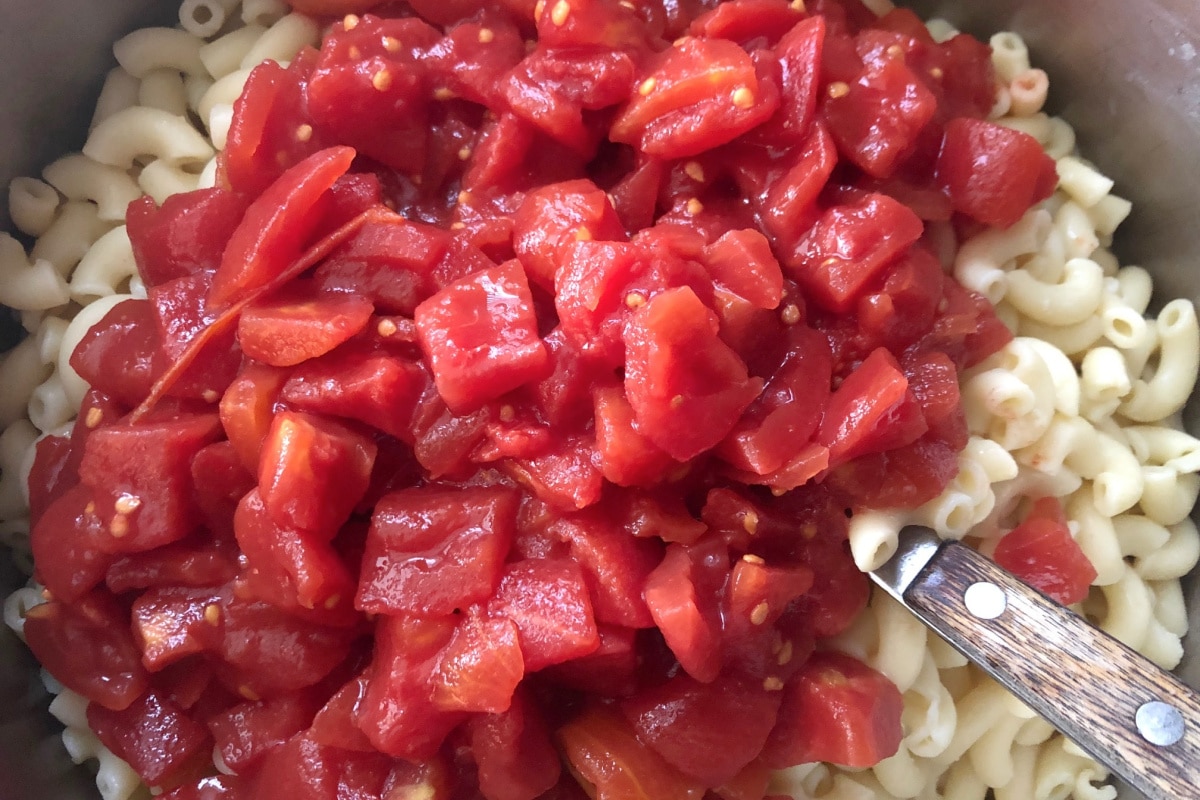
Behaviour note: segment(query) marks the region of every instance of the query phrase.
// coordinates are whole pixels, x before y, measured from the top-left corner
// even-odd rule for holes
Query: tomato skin
[[[279,276],[299,258],[315,222],[322,217],[329,199],[329,188],[348,170],[356,151],[347,147],[332,147],[312,155],[284,172],[249,206],[241,222],[231,235],[213,279],[208,301],[212,309],[223,309]]]
[[[500,572],[512,540],[518,503],[516,492],[500,487],[457,489],[430,486],[390,493],[377,503],[367,539],[355,608],[368,612],[389,614],[408,613],[442,616],[491,596],[500,579]]]
[[[1004,228],[1011,226],[1033,205],[1049,196],[1058,184],[1053,162],[1032,136],[984,120],[956,119],[948,123],[937,165],[937,178],[956,210],[984,224]]]
[[[54,600],[27,610],[24,631],[26,643],[46,669],[66,686],[89,700],[106,708],[118,711],[129,707],[148,687],[148,676],[142,664],[125,616],[112,596],[101,590],[78,598],[69,604]]]
[[[998,541],[993,557],[999,565],[1063,605],[1070,605],[1081,601],[1087,597],[1091,585],[1098,573],[1078,544],[1071,536],[1060,504],[1055,498],[1040,498],[1024,521]]]
[[[219,406],[221,422],[229,441],[237,453],[244,467],[252,474],[257,475],[263,443],[266,439],[272,423],[275,407],[282,387],[288,376],[287,372],[268,366],[251,363],[245,366],[223,394]]]
[[[532,312],[533,301],[524,273],[516,263],[511,263],[477,273],[447,287],[418,306],[414,315],[423,350],[430,365],[439,394],[455,413],[467,413],[519,386],[544,374],[548,359],[545,347],[538,335],[536,320]]]
[[[784,689],[778,724],[772,732],[763,755],[767,764],[778,769],[802,763],[825,761],[849,767],[870,767],[897,752],[903,733],[899,718],[903,705],[899,691],[887,678],[853,658],[836,652],[821,652],[814,655]]]

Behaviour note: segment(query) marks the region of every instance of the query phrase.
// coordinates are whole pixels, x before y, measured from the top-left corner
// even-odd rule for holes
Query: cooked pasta
[[[1098,572],[1090,597],[1077,608],[1104,629],[1168,668],[1177,665],[1188,620],[1179,581],[1200,559],[1200,533],[1187,517],[1200,491],[1200,441],[1180,429],[1175,416],[1190,395],[1200,366],[1200,328],[1191,302],[1175,299],[1148,321],[1151,279],[1141,267],[1119,265],[1105,245],[1130,208],[1109,179],[1074,152],[1075,135],[1067,123],[1044,112],[1047,75],[1033,66],[1020,36],[1006,31],[991,38],[999,99],[993,113],[1000,123],[1032,134],[1057,161],[1058,193],[1006,230],[985,230],[958,244],[949,226],[929,228],[940,239],[948,270],[961,284],[987,297],[1018,338],[963,377],[962,395],[971,436],[955,477],[941,495],[912,512],[865,510],[851,519],[850,542],[855,562],[863,570],[875,569],[896,551],[898,531],[912,521],[990,552],[1015,522],[1023,497],[1045,495],[1061,498],[1076,539]],[[317,23],[274,0],[183,0],[178,29],[155,28],[131,33],[113,47],[119,64],[105,80],[84,151],[58,159],[38,179],[18,178],[8,190],[13,221],[24,234],[40,237],[30,253],[14,238],[0,234],[0,303],[30,313],[35,333],[0,359],[5,392],[0,402],[0,515],[8,521],[0,535],[27,564],[27,489],[21,487],[36,439],[69,423],[88,387],[67,361],[88,328],[123,299],[145,296],[123,221],[126,204],[145,192],[160,203],[171,194],[216,184],[216,153],[224,148],[234,104],[254,66],[266,58],[286,62],[321,36]],[[899,753],[870,770],[853,772],[826,765],[801,765],[775,775],[772,788],[800,800],[975,800],[1112,799],[1106,772],[927,630],[886,594],[876,592],[866,613],[831,645],[858,657],[890,678],[902,692],[904,737]],[[127,800],[139,787],[138,777],[88,730],[83,698],[68,690],[59,692],[50,709],[66,728],[63,740],[73,760],[97,762],[96,784],[105,800]],[[42,600],[35,586],[12,593],[3,606],[5,623],[20,635],[26,610]],[[939,42],[956,33],[948,22],[933,19],[927,27]]]

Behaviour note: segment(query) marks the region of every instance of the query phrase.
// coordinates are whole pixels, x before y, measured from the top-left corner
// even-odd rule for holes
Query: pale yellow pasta
[[[119,66],[109,71],[107,75],[97,102],[89,130],[94,129],[100,122],[119,111],[136,105],[141,81]]]
[[[1044,434],[1053,420],[1055,401],[1053,376],[1035,346],[1031,346],[1025,338],[1017,337],[966,375],[962,393],[965,415],[970,432],[977,435],[985,434],[1011,451],[1030,445]]]
[[[1188,631],[1187,608],[1180,581],[1172,579],[1161,581],[1146,581],[1147,585],[1154,597],[1154,616],[1166,630],[1178,637],[1183,637]]]
[[[45,433],[60,429],[75,417],[77,409],[69,403],[61,381],[54,373],[35,388],[28,404],[28,417],[38,430]]]
[[[1118,289],[1116,293],[1125,304],[1139,314],[1144,314],[1149,305],[1152,292],[1152,279],[1150,275],[1145,269],[1135,266],[1125,266],[1120,269],[1117,274]]]
[[[282,63],[290,62],[304,47],[318,45],[320,37],[320,28],[312,18],[298,13],[292,13],[281,18],[256,40],[241,62],[241,68],[251,68],[267,60],[272,60]]]
[[[902,742],[897,752],[892,756],[878,763],[871,771],[883,790],[894,797],[907,799],[916,797],[929,784],[929,776],[921,763],[911,755]]]
[[[1140,422],[1156,421],[1175,413],[1183,408],[1195,384],[1200,366],[1200,332],[1194,307],[1188,299],[1177,299],[1165,305],[1155,321],[1159,340],[1159,355],[1157,369],[1148,381],[1137,380],[1128,400],[1119,407],[1122,414],[1132,420]]]
[[[963,761],[950,768],[946,773],[945,784],[943,794],[931,796],[939,800],[984,800],[989,791],[989,787],[979,777],[974,771],[969,762]]]
[[[1101,513],[1096,508],[1092,492],[1080,491],[1071,496],[1063,507],[1069,519],[1078,523],[1076,540],[1082,550],[1097,571],[1097,578],[1093,581],[1094,585],[1103,586],[1117,582],[1127,569],[1120,543],[1113,526],[1112,516]]]
[[[1180,578],[1192,570],[1200,559],[1200,535],[1193,520],[1186,518],[1168,527],[1169,535],[1167,541],[1158,549],[1134,560],[1131,571],[1144,580],[1159,581]]]
[[[1016,116],[1027,116],[1040,112],[1046,101],[1049,85],[1048,75],[1041,69],[1031,68],[1015,76],[1007,86],[1010,98],[1009,111]]]
[[[62,276],[49,261],[42,259],[30,261],[20,243],[7,234],[0,233],[0,303],[15,309],[26,310],[43,310],[62,305],[70,299],[67,285]]]
[[[905,735],[904,744],[909,753],[924,759],[931,759],[940,756],[950,744],[957,722],[957,711],[953,697],[942,681],[934,655],[938,645],[949,647],[934,635],[928,638],[928,644],[921,670],[913,684],[904,694],[904,708],[902,714],[902,722]]]
[[[1132,211],[1132,204],[1124,198],[1109,194],[1087,209],[1088,215],[1098,233],[1105,236],[1111,236]]]
[[[1164,546],[1170,537],[1170,533],[1165,526],[1143,515],[1131,513],[1114,516],[1111,522],[1123,557],[1143,557]]]
[[[1008,115],[994,119],[997,123],[1014,130],[1018,130],[1031,136],[1035,139],[1044,147],[1051,137],[1051,125],[1050,118],[1044,111],[1027,116],[1016,116]]]
[[[195,190],[199,188],[200,172],[199,168],[190,171],[163,159],[156,159],[145,166],[139,174],[138,183],[141,190],[155,200],[160,205],[171,195]]]
[[[1084,209],[1072,201],[1067,201],[1059,208],[1054,218],[1054,226],[1063,239],[1068,259],[1086,259],[1101,245],[1094,225]],[[1071,324],[1064,321],[1058,324]]]
[[[140,777],[127,763],[102,746],[97,752],[96,757],[98,761],[96,780],[96,785],[102,800],[128,800],[134,796],[142,785]]]
[[[1085,209],[1093,207],[1111,192],[1115,183],[1093,167],[1075,156],[1065,156],[1056,160],[1056,169],[1059,180],[1059,187],[1077,203]]]
[[[963,285],[985,296],[993,303],[999,302],[1004,296],[1006,288],[1005,271],[1015,259],[1038,251],[1046,237],[1052,222],[1050,215],[1043,210],[1034,210],[1023,216],[1021,220],[1006,230],[990,229],[966,241],[956,255],[954,262],[954,277]]]
[[[38,437],[39,432],[28,419],[20,419],[5,428],[0,435],[0,518],[18,518],[25,514],[27,505],[21,489],[20,466],[26,451]]]
[[[269,27],[288,13],[290,9],[284,0],[242,0],[241,18],[245,24]]]
[[[962,491],[957,483],[964,473],[974,469],[972,464],[960,470],[959,476],[937,497],[919,507],[914,514],[914,520],[939,532],[946,539],[960,539],[968,533],[972,527],[987,517],[994,503],[994,496],[989,491],[986,497],[976,499],[966,492]]]
[[[1042,143],[1047,155],[1056,160],[1073,152],[1076,145],[1076,135],[1074,130],[1066,121],[1059,117],[1051,117],[1048,121],[1046,133],[1046,138]]]
[[[49,262],[62,277],[67,277],[97,239],[113,227],[115,223],[100,220],[97,205],[84,201],[67,201],[60,209],[58,216],[47,230],[36,242],[30,252],[30,259],[34,261],[43,260]]]
[[[85,154],[103,163],[129,169],[139,157],[151,157],[182,165],[207,162],[214,154],[211,144],[183,117],[156,109],[135,106],[116,113],[102,122],[93,130],[83,148]]]
[[[207,122],[210,118],[213,110],[216,106],[221,105],[232,107],[243,90],[251,71],[247,69],[238,69],[217,79],[201,98],[196,109],[200,119]]]
[[[967,755],[978,776],[991,787],[1004,787],[1009,786],[1018,770],[1014,750],[1023,749],[1016,746],[1014,740],[1026,719],[1014,715],[1005,714],[989,727],[969,749]]]
[[[219,79],[241,68],[241,63],[250,49],[267,29],[257,25],[248,25],[241,28],[236,29],[205,45],[199,50],[199,56],[209,75],[214,79]]]
[[[230,14],[238,5],[238,0],[183,0],[180,6],[179,13],[180,26],[193,36],[206,39],[218,34],[225,24]]]
[[[1040,322],[1053,325],[1073,325],[1092,317],[1098,311],[1102,297],[1104,276],[1099,265],[1083,256],[1066,261],[1061,279],[1053,283],[1042,281],[1026,270],[1018,269],[1008,274],[1006,300],[1021,313]]]
[[[182,74],[171,69],[159,69],[148,73],[142,80],[139,88],[138,105],[162,110],[180,116],[186,115],[188,108],[188,101]]]
[[[178,29],[160,27],[139,29],[118,40],[113,47],[114,54],[121,67],[132,76],[141,79],[154,71],[165,69],[192,74],[203,72],[205,68],[199,57],[199,51],[205,42],[188,32]]]
[[[998,785],[993,785],[996,800],[1032,800],[1034,791],[1035,771],[1038,753],[1038,748],[1017,746],[1010,751],[1009,755],[1007,780]],[[980,775],[987,782],[987,777]]]
[[[1026,338],[1025,343],[1034,350],[1041,359],[1050,373],[1054,389],[1054,406],[1056,411],[1067,416],[1078,414],[1081,392],[1081,379],[1070,359],[1060,350],[1049,343],[1038,339]]]
[[[869,510],[854,514],[849,523],[849,537],[851,552],[857,566],[863,571],[871,571],[889,560],[898,547],[898,532],[904,523],[898,516],[887,512]]]
[[[1105,299],[1101,313],[1101,331],[1103,338],[1118,348],[1125,363],[1125,373],[1132,375],[1131,367],[1136,366],[1139,374],[1157,343],[1157,334],[1138,311],[1113,294],[1109,294]]]
[[[1131,569],[1127,569],[1117,582],[1100,588],[1105,602],[1104,611],[1098,621],[1101,628],[1131,648],[1137,649],[1145,641],[1153,616],[1153,599],[1140,577]]]
[[[1126,396],[1132,388],[1132,381],[1127,371],[1125,360],[1120,351],[1110,347],[1096,347],[1086,353],[1081,364],[1081,378],[1080,385],[1083,396],[1094,402],[1118,401]]]
[[[8,206],[10,217],[18,230],[30,236],[40,236],[52,223],[63,199],[54,188],[42,180],[26,177],[18,177],[10,182],[8,196]]]
[[[948,20],[941,18],[932,18],[925,22],[925,26],[930,35],[936,42],[941,43],[948,41],[960,33]]]
[[[1009,84],[1018,76],[1030,69],[1029,55],[1027,47],[1023,39],[1017,34],[1010,32],[1000,32],[995,34],[990,38],[989,43],[992,49],[992,61],[998,81],[1003,85]]]
[[[69,200],[88,201],[95,204],[99,220],[107,222],[123,222],[126,210],[130,202],[137,199],[141,194],[135,181],[122,169],[98,162],[80,153],[74,153],[58,159],[43,170],[43,179]]]
[[[199,111],[199,105],[203,97],[211,88],[215,81],[213,78],[207,75],[198,75],[194,76],[188,76],[185,80],[184,87],[188,109],[194,112],[198,115]]]
[[[1104,334],[1104,326],[1101,317],[1094,316],[1074,325],[1059,326],[1046,324],[1024,317],[1020,321],[1018,332],[1021,336],[1043,340],[1053,345],[1069,356],[1077,355],[1095,344]]]
[[[205,166],[201,171],[198,177],[198,183],[197,188],[203,189],[216,187],[218,162],[215,156]]]
[[[1166,526],[1175,525],[1187,519],[1194,508],[1200,495],[1200,475],[1189,472],[1181,472],[1171,466],[1159,467],[1146,465],[1143,469],[1144,487],[1142,497],[1139,504],[1146,516]]]
[[[28,336],[0,357],[0,384],[5,388],[0,394],[0,427],[6,427],[24,416],[26,406],[34,388],[49,375],[50,369],[42,359],[38,342],[36,336]]]
[[[985,679],[976,684],[966,695],[959,699],[956,705],[957,721],[951,741],[944,751],[932,761],[944,768],[965,756],[970,749],[991,728],[1007,716],[1008,712],[1005,702],[1007,694],[1003,688],[991,681]]]
[[[229,104],[220,103],[212,106],[207,117],[207,126],[214,148],[219,151],[223,151],[226,145],[228,133],[232,124],[234,107]]]
[[[1109,786],[1093,786],[1094,783],[1101,783],[1107,779],[1107,771],[1089,759],[1067,751],[1063,746],[1066,740],[1061,739],[1042,749],[1037,762],[1033,792],[1030,796],[1031,800],[1062,800],[1073,796],[1078,800],[1113,800],[1116,796],[1116,788]]]
[[[117,293],[137,271],[132,247],[126,227],[121,224],[104,235],[89,249],[73,272],[69,286],[72,296],[79,299],[107,296]]]

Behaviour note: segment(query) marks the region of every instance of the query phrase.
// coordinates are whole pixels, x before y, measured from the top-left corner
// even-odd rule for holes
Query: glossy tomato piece
[[[637,92],[614,121],[609,135],[613,141],[633,144],[647,154],[663,158],[680,158],[694,155],[731,141],[771,117],[780,103],[778,88],[770,77],[760,74],[750,56],[739,45],[723,40],[686,37],[670,48],[652,57],[639,75]]]
[[[779,263],[771,251],[769,241],[755,229],[743,229],[728,232],[704,248],[704,264],[717,284],[764,309],[772,309],[779,305],[783,290],[783,275]]]
[[[245,796],[261,800],[371,800],[382,795],[394,761],[379,753],[366,753],[343,750],[318,744],[305,734],[300,734],[268,752],[258,769],[249,777]]]
[[[627,238],[623,227],[605,193],[589,180],[576,180],[540,187],[526,194],[514,217],[513,239],[514,249],[530,280],[546,288],[554,288],[555,274],[563,260],[569,243],[586,240],[623,241]]]
[[[122,594],[134,589],[175,586],[191,587],[220,586],[232,579],[237,573],[237,552],[231,541],[202,532],[187,539],[146,552],[118,555],[112,561],[105,576],[106,586],[115,594]],[[237,502],[235,498],[228,508],[230,516]]]
[[[476,3],[470,3],[468,14],[472,19],[462,21],[447,30],[446,35],[429,49],[422,62],[431,72],[431,80],[440,88],[453,92],[455,96],[483,105],[497,113],[507,111],[501,92],[505,75],[524,58],[525,50],[520,31],[506,15]]]
[[[591,603],[581,568],[570,559],[528,559],[507,566],[488,608],[489,615],[510,619],[515,623],[526,672],[531,673],[550,665],[560,663],[592,652],[600,645]]]
[[[245,211],[247,203],[243,196],[223,188],[216,187],[170,195],[159,207],[149,195],[131,203],[126,215],[126,224],[139,274],[146,285],[152,287],[173,279],[201,272],[211,272],[216,270],[226,243]]]
[[[300,257],[311,236],[314,225],[323,215],[331,201],[329,189],[348,170],[356,152],[349,147],[332,147],[314,154],[285,171],[249,206],[241,222],[231,235],[213,279],[208,301],[213,309],[220,310],[276,279]]]
[[[39,438],[35,445],[35,455],[28,479],[30,525],[34,528],[51,503],[78,483],[77,464],[72,463],[72,444],[70,436],[49,435]],[[84,411],[84,422],[76,427],[86,427],[86,411]]]
[[[561,760],[551,740],[540,711],[527,692],[518,690],[509,708],[503,712],[477,716],[468,723],[471,751],[477,766],[480,792],[486,800],[535,800],[558,782],[561,772]]]
[[[1049,196],[1057,185],[1057,175],[1053,161],[1030,135],[985,120],[957,119],[948,123],[937,164],[937,180],[950,199],[955,210],[987,225],[1006,228],[1018,221],[1030,207]]]
[[[224,764],[239,774],[244,774],[257,763],[271,750],[282,745],[309,726],[319,702],[311,691],[301,691],[263,700],[242,703],[218,714],[208,720],[207,724]]]
[[[665,558],[648,577],[644,593],[644,598],[656,625],[684,670],[702,683],[715,680],[721,665],[720,639],[721,629],[718,602],[714,593],[719,588],[728,569],[727,560],[714,551],[708,559],[704,550],[690,550],[684,546],[673,544],[667,547]]]
[[[895,754],[903,734],[900,718],[903,705],[899,691],[886,677],[851,657],[835,652],[821,652],[814,655],[784,689],[778,720],[762,755],[766,763],[776,768],[819,761],[860,768],[870,767]]]
[[[319,535],[277,523],[267,509],[258,489],[254,489],[241,500],[233,519],[233,530],[249,568],[284,583],[295,592],[296,602],[304,609],[319,608],[329,612],[348,611],[355,588],[355,580],[350,569],[333,547]]]
[[[759,206],[764,228],[773,235],[782,248],[791,247],[812,225],[819,215],[818,198],[838,163],[838,156],[831,136],[823,123],[817,122],[809,127],[810,133],[804,141],[783,157],[776,172],[771,174],[759,194]]]
[[[663,479],[677,462],[640,432],[637,427],[632,406],[626,398],[623,387],[616,385],[596,388],[593,393],[597,446],[601,470],[608,481],[621,486],[633,486],[653,484]]]
[[[468,412],[543,374],[547,365],[547,353],[538,333],[532,298],[524,273],[516,263],[510,263],[472,275],[446,288],[416,308],[415,317],[423,349],[430,365],[439,393],[451,409],[459,413]]]
[[[780,66],[780,107],[774,116],[750,134],[751,138],[761,139],[769,144],[796,145],[806,137],[816,113],[826,29],[825,17],[813,14],[794,25],[781,37],[773,49]]]
[[[818,442],[830,448],[830,463],[837,464],[855,457],[903,446],[918,439],[929,428],[909,390],[908,381],[895,359],[887,350],[880,348],[872,352],[841,384],[833,394],[817,435]]]
[[[233,326],[218,325],[218,316],[207,308],[205,299],[210,288],[212,277],[207,271],[167,281],[149,290],[149,297],[155,309],[155,318],[161,337],[162,347],[172,366],[159,380],[166,381],[165,395],[202,399],[208,402],[225,390],[236,375],[242,359]]]
[[[242,791],[243,781],[236,776],[219,775],[211,777],[202,778],[192,783],[186,783],[162,795],[165,800],[240,800],[243,796]]]
[[[419,361],[379,351],[368,351],[351,347],[305,363],[294,369],[280,391],[280,399],[299,410],[362,422],[410,444],[413,440],[413,427],[420,400],[432,389],[432,379],[426,367]]]
[[[54,600],[31,608],[26,612],[23,632],[27,644],[42,665],[64,685],[92,702],[109,709],[118,710],[127,708],[149,687],[148,675],[142,664],[128,624],[128,617],[109,593],[96,591],[68,603]]]
[[[794,257],[788,265],[793,275],[807,291],[807,296],[826,309],[837,312],[848,311],[872,277],[879,273],[888,263],[903,254],[923,233],[922,221],[906,207],[886,196],[873,194],[851,205],[831,207],[820,217],[797,247]]]
[[[303,291],[280,295],[250,304],[239,317],[238,338],[243,351],[247,356],[270,366],[287,367],[324,355],[354,336],[365,328],[374,310],[372,303],[366,298],[356,295],[319,295]]]
[[[191,470],[197,506],[205,518],[205,528],[216,534],[227,533],[234,510],[242,497],[256,486],[256,476],[243,465],[235,447],[227,440],[208,445],[200,450],[192,460]]]
[[[91,489],[95,510],[103,525],[103,535],[95,537],[96,547],[109,552],[140,552],[183,539],[200,524],[192,492],[191,462],[197,453],[220,435],[220,424],[216,414],[183,414],[176,416],[110,426],[91,432],[79,471],[82,483]]]
[[[499,582],[502,566],[512,540],[518,503],[517,492],[501,487],[456,488],[428,486],[398,491],[383,497],[376,506],[368,536],[356,602],[360,610],[384,614],[411,613],[442,616],[489,597]]]
[[[150,670],[157,671],[188,656],[219,648],[222,634],[220,610],[221,593],[211,588],[192,588],[171,586],[147,590],[134,603],[131,610],[131,628],[142,655],[142,662]]]
[[[652,539],[632,536],[618,523],[604,515],[590,513],[563,520],[553,526],[556,535],[568,542],[572,559],[582,567],[598,622],[633,628],[649,628],[655,623],[642,597],[647,579],[662,558],[662,546]]]
[[[618,710],[610,706],[593,705],[560,729],[557,735],[561,749],[573,772],[588,782],[594,788],[596,800],[657,800],[661,798],[678,798],[682,800],[701,800],[706,790],[701,782],[684,775],[655,752],[639,741],[633,727]]]
[[[731,780],[759,754],[774,726],[782,697],[781,691],[765,689],[762,680],[723,676],[710,683],[700,683],[687,674],[679,674],[661,685],[646,689],[620,703],[620,707],[640,739],[674,767],[706,786],[717,787]]]
[[[358,725],[378,751],[412,761],[428,759],[437,752],[448,733],[465,718],[465,713],[442,711],[436,708],[430,696],[430,681],[439,653],[453,635],[454,623],[448,619],[426,619],[403,616],[381,616],[376,627],[374,656],[370,670],[364,700],[359,709]]]
[[[76,485],[50,504],[30,532],[30,544],[35,563],[35,576],[56,597],[70,603],[88,592],[103,580],[113,558],[108,552],[97,547],[96,541],[108,535],[103,522],[95,510],[91,490],[82,485]]]
[[[409,48],[419,47],[421,37],[432,44],[437,31],[420,20],[387,20],[368,15],[336,23],[327,37],[308,83],[307,99],[314,126],[333,139],[346,144],[389,167],[410,174],[419,171],[425,158],[429,97],[425,85],[425,69]]]
[[[999,540],[993,557],[999,565],[1064,606],[1079,602],[1087,597],[1090,587],[1097,577],[1097,571],[1074,539],[1062,518],[1061,508],[1053,498],[1043,498],[1028,517],[1014,529]]]
[[[440,657],[432,676],[432,700],[440,710],[497,714],[508,710],[518,684],[524,676],[524,663],[515,623],[505,618],[488,619],[475,611],[464,616]]]
[[[258,468],[258,484],[263,506],[276,524],[302,531],[319,540],[330,541],[345,522],[368,488],[377,448],[369,436],[335,420],[301,412],[283,411],[276,414],[264,442]]]
[[[259,364],[251,363],[244,366],[240,373],[225,391],[219,405],[221,422],[229,441],[237,453],[244,467],[252,474],[257,475],[263,445],[272,424],[276,405],[281,390],[289,374],[282,370]]]
[[[700,37],[728,39],[744,46],[751,43],[775,46],[785,34],[804,18],[800,10],[774,0],[734,0],[719,5],[714,9],[697,17],[689,27],[689,34]]]
[[[314,717],[307,736],[319,744],[362,752],[372,752],[374,748],[370,741],[358,726],[356,721],[366,693],[368,677],[364,674],[350,680],[334,693]]]
[[[138,405],[149,393],[155,382],[166,368],[166,356],[161,347],[161,342],[154,325],[154,308],[150,302],[130,298],[117,304],[96,324],[89,329],[70,356],[69,365],[94,389],[130,407]]]
[[[742,413],[762,389],[762,379],[749,377],[741,360],[718,336],[718,320],[689,288],[680,288],[661,293],[638,310],[624,330],[627,353],[625,391],[641,433],[677,460],[687,460],[718,443],[733,428]]]
[[[87,712],[88,726],[108,749],[131,766],[148,785],[161,785],[211,745],[211,737],[204,727],[190,718],[174,703],[150,690],[125,709],[113,710],[95,704],[89,705]]]
[[[641,679],[642,657],[638,632],[628,628],[598,624],[599,646],[591,653],[545,669],[540,674],[553,683],[591,694],[612,697],[631,696],[639,687]]]

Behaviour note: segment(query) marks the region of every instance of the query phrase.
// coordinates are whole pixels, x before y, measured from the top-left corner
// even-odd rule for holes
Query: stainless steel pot
[[[984,36],[1001,29],[1017,30],[1027,38],[1036,60],[1052,77],[1051,105],[1075,126],[1084,152],[1117,181],[1117,192],[1135,201],[1135,215],[1122,227],[1116,248],[1125,261],[1145,265],[1156,277],[1159,297],[1186,296],[1200,302],[1200,95],[1200,6],[1192,0],[1033,0],[947,1],[919,0],[909,3],[925,16],[944,16],[965,30]],[[0,0],[0,188],[16,175],[34,174],[55,156],[79,146],[104,72],[112,63],[110,44],[125,32],[146,24],[172,22],[177,0]],[[66,759],[34,676],[35,663],[7,629],[0,631],[0,800],[84,800],[97,796],[91,782]],[[1200,580],[1186,584],[1194,631],[1181,672],[1186,681],[1200,687]],[[21,583],[18,573],[3,562],[0,566],[0,592],[7,593]],[[1200,428],[1200,402],[1187,409],[1191,428]],[[8,226],[5,212],[0,207],[0,230]]]

